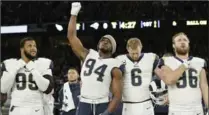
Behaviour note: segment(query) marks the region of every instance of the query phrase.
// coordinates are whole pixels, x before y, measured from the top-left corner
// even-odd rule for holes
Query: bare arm
[[[76,24],[77,16],[71,15],[71,17],[68,25],[68,29],[67,36],[73,51],[76,55],[78,57],[82,60],[84,60],[87,55],[89,51],[85,48],[83,46],[80,40],[78,39],[76,31]]]
[[[208,84],[206,76],[206,72],[205,69],[202,69],[201,73],[200,74],[200,86],[202,93],[204,102],[207,108],[208,108],[208,100],[209,102],[208,97]]]
[[[112,78],[113,76],[112,81],[112,86],[111,86],[112,88],[113,98],[109,105],[108,106],[108,111],[112,113],[117,107],[121,100],[122,90],[122,73],[118,68],[114,68],[112,71]]]
[[[182,75],[185,70],[187,70],[187,69],[183,64],[179,66],[176,70],[172,70],[172,69],[165,65],[164,65],[164,62],[162,62],[164,60],[161,60],[161,63],[163,63],[163,64],[159,64],[161,65],[155,69],[155,74],[161,79],[166,83],[164,84],[170,85],[175,84],[179,79]]]
[[[5,101],[6,103],[7,98],[7,94],[0,93],[2,94],[0,96],[1,96],[0,100],[1,104],[1,107],[4,106]]]

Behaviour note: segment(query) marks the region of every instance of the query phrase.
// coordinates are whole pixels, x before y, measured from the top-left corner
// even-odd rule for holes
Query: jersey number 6
[[[142,72],[141,71],[139,68],[135,68],[131,70],[131,82],[133,86],[140,86],[142,84],[142,80],[140,75],[138,75]]]
[[[96,60],[92,59],[88,59],[85,64],[85,67],[88,68],[88,71],[84,71],[84,76],[90,76],[92,74],[94,66],[96,62]],[[97,81],[103,82],[104,73],[107,67],[108,66],[104,64],[100,66],[94,70],[94,74],[95,72],[99,77],[98,76]]]

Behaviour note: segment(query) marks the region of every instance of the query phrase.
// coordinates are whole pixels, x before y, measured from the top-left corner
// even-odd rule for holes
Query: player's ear
[[[23,50],[23,48],[20,48],[20,52],[24,51]]]
[[[129,53],[129,47],[126,47],[126,49]]]
[[[175,50],[175,45],[173,44],[172,45],[172,46]]]

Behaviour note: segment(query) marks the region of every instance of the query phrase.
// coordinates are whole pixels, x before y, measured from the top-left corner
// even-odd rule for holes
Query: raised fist
[[[71,6],[71,15],[73,15],[77,16],[81,8],[81,6],[80,2],[73,2]]]

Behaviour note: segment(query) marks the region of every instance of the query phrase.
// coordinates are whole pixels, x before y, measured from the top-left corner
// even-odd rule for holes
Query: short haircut
[[[125,47],[129,48],[130,46],[131,49],[135,49],[139,46],[142,47],[142,44],[140,39],[136,38],[130,38],[127,42],[127,46]]]
[[[179,33],[174,34],[172,38],[172,43],[174,43],[175,38],[179,36],[179,35],[183,35],[188,36],[183,32],[179,32]],[[189,37],[187,37],[187,38],[188,38]]]
[[[23,48],[25,44],[26,41],[36,41],[31,37],[26,37],[22,39],[21,38],[20,44],[20,48]]]

